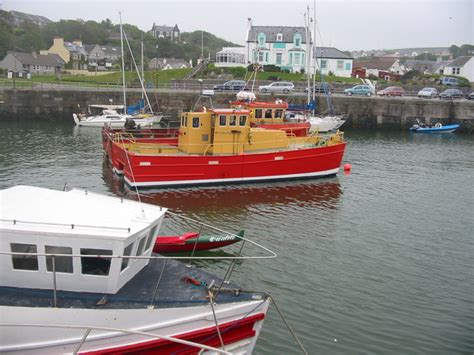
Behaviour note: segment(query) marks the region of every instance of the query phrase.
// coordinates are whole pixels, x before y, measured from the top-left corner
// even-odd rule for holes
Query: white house
[[[461,76],[467,79],[471,82],[474,82],[474,56],[462,56],[457,58],[450,63],[445,66],[443,73],[445,75],[454,75]]]
[[[316,47],[316,59],[317,63],[316,70],[320,70],[321,73],[325,75],[329,74],[330,72],[337,76],[344,77],[351,77],[353,63],[353,59],[345,53],[333,47]]]
[[[304,27],[270,26],[254,26],[250,25],[248,29],[246,41],[247,47],[247,52],[246,57],[248,63],[257,63],[261,65],[274,65],[278,66],[283,70],[288,70],[291,72],[298,72],[306,68],[306,45],[307,41],[306,36],[306,31]]]
[[[248,65],[246,59],[246,47],[223,47],[221,51],[217,52],[216,54],[215,67],[245,67]]]

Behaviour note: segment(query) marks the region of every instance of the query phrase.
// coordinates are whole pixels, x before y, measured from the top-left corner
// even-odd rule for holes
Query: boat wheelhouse
[[[153,186],[219,184],[269,180],[320,177],[335,175],[339,169],[346,144],[340,132],[327,136],[314,135],[299,137],[278,129],[254,128],[250,126],[250,110],[237,109],[216,109],[197,112],[187,112],[182,114],[177,145],[131,142],[122,142],[119,138],[112,142],[114,154],[111,159],[114,171],[123,174],[128,185],[141,187]]]
[[[27,186],[18,186],[0,191],[0,268],[0,353],[37,354],[66,353],[99,354],[153,352],[158,353],[197,353],[202,350],[227,351],[252,353],[270,302],[265,294],[256,292],[242,293],[237,285],[227,281],[223,289],[224,280],[204,271],[189,267],[177,261],[152,254],[158,232],[166,212],[165,208],[79,190],[59,191]]]

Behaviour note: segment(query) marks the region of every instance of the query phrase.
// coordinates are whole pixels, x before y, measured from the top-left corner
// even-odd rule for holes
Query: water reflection
[[[191,213],[195,212],[220,213],[233,211],[234,212],[251,210],[257,207],[282,207],[286,206],[319,208],[332,211],[338,207],[342,190],[339,181],[336,177],[327,179],[252,184],[172,189],[139,190],[141,199],[144,202],[167,207],[177,212],[181,211]],[[112,193],[116,195],[138,200],[136,190],[132,190],[125,186],[122,178],[116,176],[105,161],[103,167],[103,178]]]

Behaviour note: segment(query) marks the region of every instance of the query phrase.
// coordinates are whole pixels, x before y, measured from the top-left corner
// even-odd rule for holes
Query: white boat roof
[[[166,208],[124,199],[94,193],[84,190],[74,189],[67,191],[60,191],[36,187],[19,185],[11,188],[0,190],[0,230],[11,230],[28,232],[70,234],[72,236],[94,236],[124,239],[137,232],[142,230],[158,219],[166,212]]]
[[[124,109],[124,105],[105,105],[93,104],[88,106],[91,108],[106,109],[114,110],[123,109]]]

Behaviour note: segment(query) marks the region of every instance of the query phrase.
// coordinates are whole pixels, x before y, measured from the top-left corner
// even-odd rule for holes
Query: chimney
[[[53,40],[53,45],[56,46],[64,46],[64,39],[59,37],[55,37]]]

